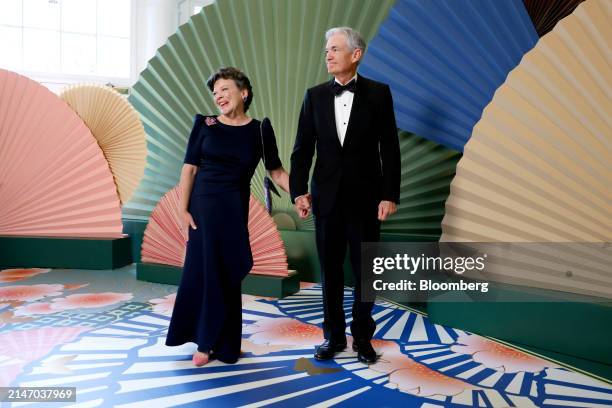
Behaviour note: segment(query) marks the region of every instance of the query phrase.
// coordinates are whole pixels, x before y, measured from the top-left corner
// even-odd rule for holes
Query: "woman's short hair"
[[[230,79],[234,81],[237,87],[241,90],[247,90],[248,95],[244,103],[244,111],[247,111],[253,99],[253,93],[251,84],[249,79],[243,72],[236,68],[232,67],[224,67],[216,71],[208,78],[207,83],[208,88],[212,91],[214,90],[214,84],[220,79]]]

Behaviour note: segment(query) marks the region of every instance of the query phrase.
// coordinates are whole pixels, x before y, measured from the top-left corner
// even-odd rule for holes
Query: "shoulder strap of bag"
[[[260,123],[260,136],[262,147],[262,159],[264,164],[264,168],[266,168],[265,153],[265,147],[263,135],[263,127],[264,121],[269,120],[267,117],[264,117]]]

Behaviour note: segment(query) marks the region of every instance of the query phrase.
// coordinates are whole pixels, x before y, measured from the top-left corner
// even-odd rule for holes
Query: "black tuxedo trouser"
[[[355,210],[350,208],[356,206],[355,194],[353,194],[352,206],[346,205],[347,199],[338,199],[331,213],[323,217],[315,215],[316,241],[322,275],[324,314],[323,326],[325,339],[335,342],[344,342],[346,326],[344,307],[344,280],[343,265],[348,245],[351,266],[355,282],[354,299],[352,310],[351,333],[356,340],[370,340],[377,326],[371,316],[373,302],[361,302],[361,242],[378,242],[380,235],[380,222],[377,218],[378,207],[374,204],[367,210]]]

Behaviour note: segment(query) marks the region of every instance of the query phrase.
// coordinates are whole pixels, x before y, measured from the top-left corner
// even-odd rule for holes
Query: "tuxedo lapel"
[[[343,149],[340,143],[336,125],[335,112],[335,96],[332,89],[331,84],[327,88],[323,95],[323,110],[325,126],[327,129],[331,129],[329,135],[334,139],[338,149]]]

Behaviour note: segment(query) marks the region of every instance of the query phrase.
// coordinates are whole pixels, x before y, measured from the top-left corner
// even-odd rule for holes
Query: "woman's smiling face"
[[[227,115],[233,113],[244,113],[244,99],[248,94],[248,90],[240,90],[233,79],[225,79],[221,78],[215,82],[213,89],[213,96],[216,104],[223,115]]]

